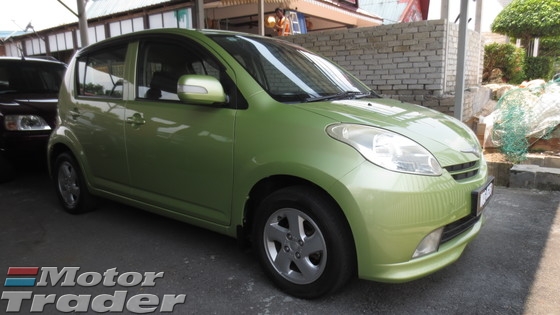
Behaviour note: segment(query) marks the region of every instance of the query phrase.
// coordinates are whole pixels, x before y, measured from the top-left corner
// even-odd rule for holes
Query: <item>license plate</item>
[[[472,214],[476,216],[480,215],[484,208],[488,203],[492,196],[494,191],[494,177],[490,176],[487,182],[481,187],[471,192],[472,208]]]

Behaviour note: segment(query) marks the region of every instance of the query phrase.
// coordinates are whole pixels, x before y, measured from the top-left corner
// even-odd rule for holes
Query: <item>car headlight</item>
[[[442,174],[442,169],[438,162],[432,154],[422,146],[408,138],[390,131],[369,126],[354,124],[335,124],[327,127],[327,132],[330,136],[351,146],[357,150],[362,156],[371,162],[379,166],[392,171],[423,175],[438,176]]]
[[[50,126],[46,122],[42,117],[35,115],[6,115],[4,121],[5,129],[11,131],[28,131],[47,130],[51,130]]]

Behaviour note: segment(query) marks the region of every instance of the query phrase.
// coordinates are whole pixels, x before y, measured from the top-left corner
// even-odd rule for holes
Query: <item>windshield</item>
[[[210,37],[232,55],[273,98],[282,102],[304,102],[340,98],[354,98],[374,95],[370,89],[341,68],[328,60],[302,48],[285,41],[276,40],[269,38],[238,35],[210,35]]]
[[[41,62],[23,61],[0,62],[0,94],[15,93],[58,93],[66,68],[63,64]]]

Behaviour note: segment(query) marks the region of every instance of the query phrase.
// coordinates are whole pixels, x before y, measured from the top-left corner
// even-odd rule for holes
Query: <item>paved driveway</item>
[[[27,313],[33,305],[38,308],[40,298],[51,297],[56,303],[48,303],[42,308],[46,314],[56,314],[56,308],[83,307],[93,314],[93,304],[106,309],[119,306],[121,294],[125,290],[128,306],[153,307],[159,313],[165,296],[185,300],[173,307],[176,314],[499,314],[560,314],[560,213],[560,193],[498,188],[488,209],[486,225],[479,237],[469,245],[459,261],[445,269],[425,278],[407,284],[385,284],[356,280],[340,293],[323,299],[310,301],[295,299],[276,290],[264,276],[251,252],[239,250],[233,239],[108,201],[95,212],[75,216],[64,213],[59,206],[44,170],[24,172],[16,181],[0,184],[0,270],[6,278],[19,278],[6,274],[8,267],[22,266],[35,267],[53,267],[60,272],[63,267],[80,267],[75,282],[84,286],[62,286],[63,277],[57,282],[51,277],[46,287],[21,288],[2,287],[3,291],[32,291],[38,301],[23,299],[21,305],[22,313]],[[143,286],[134,282],[150,273],[154,276],[163,271],[163,278],[154,277],[155,286]],[[87,300],[69,302],[64,298],[81,295]],[[1,299],[0,314],[8,308],[8,299]],[[104,286],[101,281],[116,282],[116,286]],[[109,301],[100,306],[98,295]],[[71,285],[72,268],[66,274]],[[145,306],[138,299],[145,296]],[[40,282],[41,272],[35,279]]]

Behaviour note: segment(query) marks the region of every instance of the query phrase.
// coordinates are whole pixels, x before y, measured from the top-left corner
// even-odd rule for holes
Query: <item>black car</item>
[[[28,157],[41,157],[45,155],[47,140],[55,124],[56,110],[60,85],[67,67],[64,63],[46,58],[10,57],[0,57],[0,180],[5,180],[13,177],[14,172],[13,165],[14,160],[24,160]]]

